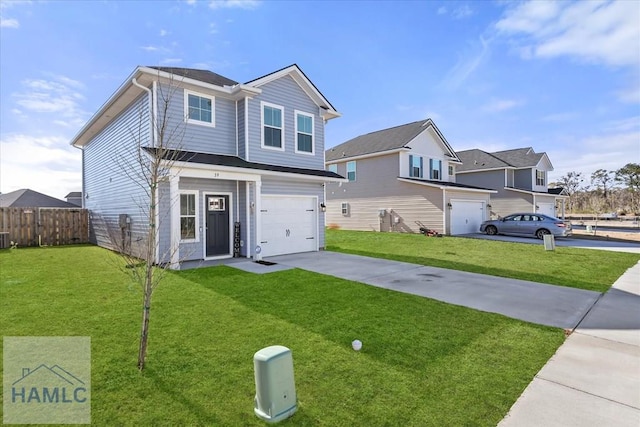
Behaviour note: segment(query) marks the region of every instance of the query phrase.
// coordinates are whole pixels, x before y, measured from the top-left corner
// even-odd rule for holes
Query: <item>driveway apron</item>
[[[378,287],[430,298],[483,311],[497,313],[513,318],[544,325],[570,329],[575,328],[601,294],[596,292],[519,280],[424,266],[388,260],[331,252],[316,252],[277,256],[267,259],[272,262],[367,284]]]

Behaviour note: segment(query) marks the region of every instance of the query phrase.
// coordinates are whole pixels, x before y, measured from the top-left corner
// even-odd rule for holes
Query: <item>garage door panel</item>
[[[317,251],[317,222],[316,197],[270,196],[263,196],[261,212],[262,218],[262,236],[260,244],[262,248],[262,256],[270,256],[291,253]]]
[[[484,202],[480,201],[452,201],[451,213],[450,218],[451,222],[450,227],[450,235],[456,235],[474,233],[479,231],[480,226],[483,221],[485,216],[484,209]]]

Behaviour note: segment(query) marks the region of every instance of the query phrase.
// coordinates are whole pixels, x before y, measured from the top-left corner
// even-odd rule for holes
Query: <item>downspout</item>
[[[235,104],[235,122],[236,150],[236,156],[239,156],[239,141],[238,122],[238,102],[236,99]]]
[[[245,110],[244,120],[245,130],[245,160],[249,162],[249,147],[248,122],[249,124],[248,115],[248,107],[249,97],[245,95],[245,106],[244,104]]]
[[[150,116],[151,114],[150,126],[151,124],[151,146],[154,147],[156,139],[155,130],[155,108],[153,100],[154,94],[152,90],[138,83],[136,78],[132,78],[132,84],[147,92],[149,96],[149,101],[148,101]],[[155,81],[153,85],[155,92]]]

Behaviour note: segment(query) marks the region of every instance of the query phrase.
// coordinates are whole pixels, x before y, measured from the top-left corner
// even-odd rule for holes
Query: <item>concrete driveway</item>
[[[621,252],[640,253],[640,243],[628,242],[622,242],[590,239],[574,237],[568,237],[564,238],[556,238],[555,241],[556,246],[563,247],[571,247],[615,251]],[[457,237],[464,237],[491,240],[524,243],[538,245],[543,245],[543,241],[535,238],[522,237],[499,235],[490,236],[480,232],[456,236]]]
[[[270,257],[265,260],[277,263],[277,266],[289,266],[359,282],[383,288],[430,298],[483,311],[497,313],[510,317],[534,323],[568,329],[574,329],[601,294],[597,292],[525,281],[418,265],[388,260],[324,251]]]

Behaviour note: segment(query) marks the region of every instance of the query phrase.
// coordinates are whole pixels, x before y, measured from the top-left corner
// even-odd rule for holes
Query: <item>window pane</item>
[[[297,127],[299,132],[303,132],[308,134],[312,134],[312,121],[311,117],[299,114],[297,117]]]
[[[181,217],[181,239],[195,239],[195,217]]]
[[[311,135],[301,134],[299,132],[298,137],[298,151],[302,151],[311,153],[312,151],[312,137]]]
[[[188,103],[189,107],[201,108],[200,107],[200,98],[196,96],[192,95],[188,95]]]
[[[281,148],[281,130],[274,128],[264,126],[264,142],[265,146],[277,147]]]
[[[180,214],[183,215],[187,215],[188,209],[188,195],[184,194],[180,195]]]
[[[280,128],[282,126],[281,121],[281,112],[279,109],[267,106],[264,106],[264,124],[269,126],[278,127]]]

